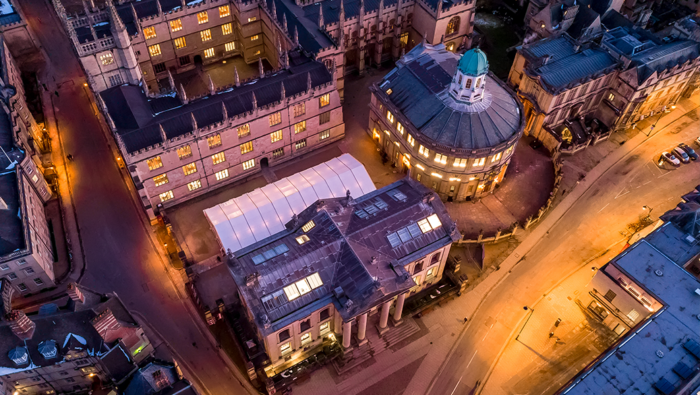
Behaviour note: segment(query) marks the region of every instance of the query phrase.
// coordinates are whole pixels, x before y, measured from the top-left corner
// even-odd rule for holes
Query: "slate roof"
[[[222,102],[226,107],[228,116],[233,117],[253,110],[253,93],[259,108],[279,101],[281,97],[281,84],[284,83],[285,91],[287,97],[306,91],[308,74],[311,74],[312,86],[316,87],[332,81],[330,73],[322,63],[310,59],[294,51],[290,56],[290,70],[282,69],[269,76],[259,79],[191,101],[184,105],[179,98],[168,96],[152,99],[147,97],[140,86],[129,85],[125,84],[105,90],[100,94],[106,105],[109,113],[126,148],[127,152],[132,153],[163,142],[160,131],[161,124],[168,139],[184,135],[193,131],[192,114],[194,114],[198,127],[202,128],[223,120]]]
[[[416,138],[425,145],[439,152],[450,154],[452,149],[458,149],[467,154],[472,150],[489,149],[508,144],[521,136],[524,123],[521,104],[516,98],[514,93],[491,73],[486,76],[484,97],[482,101],[471,104],[456,105],[447,92],[459,60],[459,55],[446,50],[443,44],[433,46],[421,43],[415,47],[397,63],[397,67],[387,74],[382,81],[372,87],[376,95],[394,105],[418,133]],[[391,94],[385,95],[390,88]]]
[[[123,393],[125,395],[152,395],[158,393],[165,393],[159,391],[156,386],[155,380],[152,375],[159,370],[166,376],[170,384],[174,384],[179,381],[178,373],[172,364],[153,361],[142,367],[135,372]]]
[[[657,394],[657,387],[672,391],[687,379],[678,372],[686,371],[679,363],[694,369],[700,362],[700,346],[693,355],[693,342],[700,343],[700,328],[697,317],[700,312],[700,303],[694,291],[700,287],[700,282],[682,268],[685,258],[700,255],[700,246],[685,239],[686,234],[672,223],[666,223],[646,237],[612,260],[610,264],[627,274],[664,304],[663,308],[628,334],[557,393],[566,395],[635,394]],[[684,251],[681,255],[675,252],[679,249]],[[664,254],[671,251],[671,257]],[[660,358],[656,351],[662,351]]]
[[[530,76],[540,79],[544,88],[553,93],[568,89],[610,72],[619,66],[619,62],[604,50],[594,44],[584,47],[578,45],[574,39],[566,34],[556,38],[548,38],[529,44],[524,45],[519,49],[523,55],[531,60],[526,70]],[[551,57],[545,64],[544,60],[545,56]]]
[[[618,27],[627,27],[631,28],[635,25],[628,19],[617,11],[611,10],[605,14],[601,20],[601,22],[607,29],[611,30]]]
[[[0,258],[17,250],[20,250],[26,247],[26,243],[24,235],[22,218],[20,194],[16,168],[8,169],[12,160],[20,163],[24,158],[24,153],[14,145],[12,129],[9,116],[4,111],[0,110],[0,145],[7,155],[0,152],[0,200],[1,198],[0,206],[6,205],[7,209],[0,208]]]
[[[318,13],[319,6],[311,5],[303,8],[288,0],[270,0],[265,0],[269,10],[272,6],[272,2],[274,1],[275,5],[278,22],[282,27],[284,15],[286,15],[288,30],[288,34],[293,40],[295,28],[299,36],[299,43],[303,49],[311,53],[315,53],[324,48],[335,46],[334,42],[318,25],[319,18]],[[323,2],[324,10],[324,22],[327,24],[338,21],[339,9],[339,0],[335,0],[332,2]],[[348,10],[346,7],[346,20],[348,17]],[[345,5],[347,8],[348,4],[346,1]]]
[[[638,81],[640,84],[648,78],[655,72],[660,72],[671,68],[677,65],[681,65],[689,60],[693,60],[700,56],[700,45],[694,41],[682,40],[681,40],[653,47],[632,56],[632,63],[637,66]]]
[[[26,368],[29,364],[18,366],[8,357],[8,352],[16,347],[26,345],[29,352],[30,363],[36,366],[49,366],[61,361],[65,352],[73,346],[82,347],[95,355],[108,352],[112,345],[106,345],[100,335],[91,324],[91,320],[107,308],[111,309],[118,321],[136,325],[136,321],[131,316],[118,298],[114,296],[97,294],[80,286],[86,302],[76,304],[71,300],[65,308],[59,309],[53,304],[53,308],[40,309],[38,314],[28,314],[29,318],[35,323],[36,328],[31,339],[24,341],[14,335],[7,321],[0,321],[0,375],[8,374],[17,369]],[[47,340],[55,340],[58,350],[56,358],[47,359],[38,351],[39,344]],[[111,365],[113,369],[122,369],[121,362],[114,360]]]
[[[287,224],[287,229],[255,244],[238,251],[235,258],[228,261],[229,268],[261,333],[265,335],[272,333],[330,303],[334,304],[344,319],[349,320],[381,302],[409,289],[415,285],[409,274],[403,269],[403,265],[451,243],[460,237],[443,204],[434,192],[414,180],[404,179],[348,202],[346,198],[335,198],[317,202]],[[262,298],[282,291],[285,287],[309,276],[317,272],[324,284],[291,301],[281,294],[283,304],[263,305]],[[437,215],[442,225],[426,233],[418,232],[394,249],[386,236],[434,214]],[[254,258],[283,244],[287,246],[288,251],[256,265]],[[256,273],[260,275],[251,287],[246,285],[246,278]],[[306,234],[310,240],[302,245],[298,244],[295,238]],[[312,220],[316,226],[306,232],[301,227]],[[333,293],[338,286],[342,288],[344,297]],[[361,210],[371,213],[362,219],[357,213]],[[397,191],[404,195],[397,200],[392,194]],[[380,203],[382,208],[375,210]]]

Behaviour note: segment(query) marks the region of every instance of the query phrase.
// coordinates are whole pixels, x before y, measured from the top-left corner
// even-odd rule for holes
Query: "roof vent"
[[[378,260],[377,259],[375,256],[372,256],[370,259],[370,264],[375,265],[376,265]]]
[[[657,270],[654,271],[655,275],[659,276],[659,277],[663,276],[663,272],[662,271],[657,269]]]
[[[657,350],[655,354],[658,356],[656,357],[662,358],[664,357],[664,353],[660,350]]]
[[[8,356],[17,366],[22,365],[28,363],[28,353],[26,347],[16,347],[8,352]]]
[[[695,294],[700,296],[700,288],[699,288],[695,290]],[[699,316],[700,318],[700,315]]]
[[[692,245],[693,244],[697,241],[692,235],[686,235],[685,240],[687,242]]]

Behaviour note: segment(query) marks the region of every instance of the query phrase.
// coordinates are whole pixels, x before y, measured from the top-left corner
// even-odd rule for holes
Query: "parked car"
[[[681,143],[677,146],[680,148],[694,161],[698,159],[698,155],[691,147],[684,143]]]
[[[675,167],[679,167],[681,163],[680,162],[674,155],[669,153],[670,152],[664,152],[660,155],[662,159]]]
[[[673,152],[677,158],[681,161],[686,164],[690,162],[690,158],[688,154],[681,148],[676,146],[673,150]]]

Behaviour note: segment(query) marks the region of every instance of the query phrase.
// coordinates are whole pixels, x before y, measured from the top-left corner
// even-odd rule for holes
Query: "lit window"
[[[173,198],[174,196],[172,190],[160,194],[159,197],[162,203]]]
[[[312,289],[315,289],[323,285],[323,283],[318,273],[315,273],[308,277],[307,278],[308,282]]]
[[[301,340],[301,344],[304,345],[310,342],[311,340],[311,334],[312,333],[308,332],[303,335],[302,334]]]
[[[302,121],[300,122],[295,124],[294,127],[295,134],[300,133],[306,131],[306,121]]]
[[[400,41],[401,47],[406,47],[408,42],[408,37],[409,33],[407,32],[403,32],[400,37]]]
[[[616,96],[612,93],[610,93],[608,97],[609,102],[610,101],[613,101],[615,97]]]
[[[429,268],[426,274],[426,277],[428,281],[434,277],[436,275],[438,267],[433,267]]]
[[[273,152],[273,158],[278,158],[284,156],[284,147],[276,149]]]
[[[388,121],[393,124],[395,118],[393,114],[391,112],[387,111],[387,115],[386,116]]]
[[[434,161],[435,159],[435,162],[438,162],[442,164],[446,164],[447,160],[447,157],[448,156],[437,153],[436,154]]]
[[[243,161],[242,167],[243,165],[243,170],[247,170],[252,168],[255,167],[255,159],[251,159],[244,162]]]
[[[237,133],[239,138],[248,136],[250,133],[250,128],[249,124],[244,124],[238,128]]]
[[[189,191],[193,191],[197,189],[201,188],[202,184],[201,185],[201,180],[197,180],[189,183],[187,185]]]
[[[149,46],[148,48],[150,56],[157,56],[161,55],[161,50],[159,44],[154,44],[156,45]]]
[[[186,165],[182,167],[184,175],[189,175],[197,172],[196,163],[194,162],[191,163]]]
[[[423,155],[423,156],[427,158],[429,155],[429,149],[426,148],[422,145],[420,145],[419,148],[419,153]]]
[[[330,137],[330,130],[325,130],[320,133],[320,140],[324,140]]]
[[[426,233],[432,230],[432,228],[430,224],[427,219],[423,219],[417,222],[420,228],[423,233]]]
[[[326,106],[330,104],[330,94],[323,94],[319,99],[319,106],[322,107]]]
[[[182,24],[181,19],[178,19],[170,21],[170,24],[171,32],[174,32],[182,30]]]
[[[228,52],[235,50],[235,42],[230,42],[225,44],[225,51]]]
[[[436,214],[430,215],[427,219],[433,229],[436,229],[442,225],[441,222]]]
[[[37,182],[39,178],[38,179],[38,174],[37,176],[36,174],[32,176],[32,180],[35,184]]]
[[[310,240],[308,236],[306,235],[303,235],[296,237],[296,241],[301,245],[309,241]]]
[[[402,124],[397,122],[397,129],[401,135],[403,135],[405,130],[403,125]]]
[[[210,29],[207,29],[200,32],[201,41],[204,42],[211,40],[212,38]]]
[[[144,35],[145,39],[149,39],[156,38],[156,31],[154,26],[149,27],[143,28]]]
[[[254,35],[250,37],[251,41],[255,41],[259,39],[259,35]]]
[[[305,114],[305,103],[300,103],[294,106],[294,116],[297,117]]]
[[[232,33],[232,25],[231,23],[227,23],[227,24],[222,25],[222,31],[223,35],[227,35]]]
[[[303,295],[308,293],[312,290],[308,283],[306,279],[303,279],[295,283],[296,286],[300,294]]]
[[[502,153],[500,152],[498,153],[492,157],[492,158],[491,162],[495,162],[501,159],[502,155]]]
[[[472,167],[476,167],[483,166],[485,163],[485,159],[487,158],[479,158],[481,159],[476,159]]]
[[[407,137],[408,139],[408,141],[411,146],[415,146],[415,140],[409,133]]]
[[[204,51],[205,57],[205,58],[209,58],[215,56],[215,50],[214,48],[210,48]]]
[[[254,142],[250,141],[240,145],[240,148],[241,154],[245,154],[253,151],[253,143]]]
[[[298,150],[306,147],[307,146],[307,142],[306,139],[304,139],[297,141],[295,144],[295,148]]]
[[[228,169],[225,169],[216,173],[215,172],[215,176],[216,180],[221,180],[227,178],[229,175]]]
[[[198,23],[200,24],[207,23],[208,21],[208,15],[207,11],[202,11],[197,14]]]
[[[186,41],[185,37],[175,38],[174,43],[176,48],[179,49],[186,47]]]
[[[393,90],[390,88],[386,90],[386,94],[388,95],[392,95],[390,94],[393,93]]]
[[[212,156],[212,161],[213,165],[219,164],[220,163],[225,162],[225,154],[223,151]]]
[[[462,167],[462,168],[466,167],[467,161],[467,159],[465,158],[455,158],[455,160],[453,166],[456,167]]]
[[[272,126],[276,125],[281,123],[281,112],[276,112],[276,113],[269,115],[269,125]]]
[[[315,224],[313,220],[310,221],[306,223],[306,224],[302,226],[302,230],[305,232],[307,232],[315,227]]]
[[[167,174],[163,174],[153,178],[153,180],[155,184],[155,186],[158,186],[163,185],[169,182]]]
[[[182,159],[187,158],[192,156],[192,151],[190,146],[186,145],[177,149],[177,153],[179,158]]]
[[[328,330],[329,332],[330,322],[331,321],[329,321],[320,325],[319,329],[321,335],[325,334]]]
[[[283,139],[283,132],[284,131],[281,130],[271,133],[271,142],[273,143],[279,141]]]
[[[253,22],[257,20],[257,17],[253,16],[254,17],[249,17],[248,20],[248,22]]]
[[[224,5],[226,6],[220,6],[219,8],[219,12],[220,18],[222,18],[230,15],[230,9],[228,5]]]
[[[291,352],[291,342],[288,342],[280,346],[280,351],[282,355]]]
[[[104,65],[108,65],[113,63],[114,61],[114,59],[112,53],[107,53],[100,56],[101,63]]]
[[[293,284],[286,287],[284,287],[284,290],[288,300],[291,301],[295,299],[300,296],[299,292],[297,289],[296,285]]]
[[[417,275],[413,277],[414,283],[415,283],[417,287],[418,286],[421,284],[421,276],[419,275]]]
[[[207,140],[209,148],[214,148],[222,145],[221,134],[217,134],[212,136],[207,137]]]

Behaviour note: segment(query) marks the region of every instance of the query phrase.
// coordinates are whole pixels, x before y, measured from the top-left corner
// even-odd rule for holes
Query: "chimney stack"
[[[80,303],[84,303],[84,296],[80,289],[78,288],[76,283],[70,283],[68,286],[68,291],[67,291],[70,298],[77,303],[80,302]]]
[[[27,340],[32,338],[35,328],[35,323],[30,320],[23,311],[16,310],[11,312],[6,316],[6,320],[10,323],[11,331],[19,338],[23,340]]]
[[[95,329],[101,336],[104,339],[105,343],[110,343],[117,340],[119,333],[110,334],[110,332],[113,332],[122,327],[121,325],[114,316],[110,309],[106,309],[106,310],[96,317],[92,319],[92,324]]]

